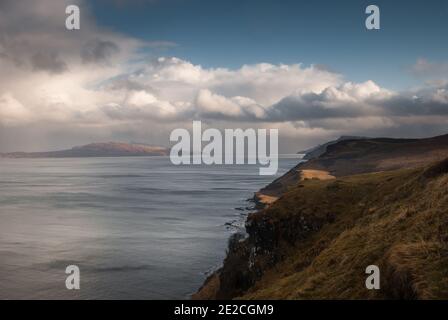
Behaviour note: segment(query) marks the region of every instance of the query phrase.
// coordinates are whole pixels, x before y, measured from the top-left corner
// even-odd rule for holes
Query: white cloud
[[[4,125],[13,125],[17,123],[26,123],[30,121],[32,117],[32,113],[17,100],[9,93],[5,93],[0,96],[0,123]]]
[[[257,102],[250,98],[238,96],[229,98],[227,98],[221,95],[215,94],[206,89],[201,89],[198,94],[195,104],[199,116],[208,117],[218,117],[216,118],[226,117],[233,119],[242,118],[240,119],[253,118],[255,119],[264,117],[265,111]]]
[[[128,79],[152,86],[157,89],[162,96],[190,99],[195,96],[196,92],[201,89],[208,89],[213,92],[227,97],[244,96],[252,99],[263,105],[269,105],[276,102],[285,96],[297,92],[318,92],[329,86],[341,83],[342,79],[340,75],[313,66],[305,67],[299,64],[291,65],[276,65],[264,63],[252,65],[245,65],[238,69],[232,70],[225,68],[213,68],[207,69],[176,57],[161,57],[151,61],[140,69],[128,75]]]
[[[281,134],[292,142],[298,136],[311,140],[315,137],[327,138],[335,135],[359,133],[363,135],[397,133],[404,135],[446,127],[448,113],[448,85],[441,77],[447,74],[445,64],[419,60],[414,67],[414,73],[433,77],[432,85],[412,92],[392,92],[371,81],[359,83],[347,82],[342,75],[317,65],[257,63],[235,69],[223,68],[207,68],[176,57],[161,57],[149,60],[142,53],[142,48],[167,47],[174,45],[168,41],[146,42],[98,27],[88,12],[85,0],[43,0],[24,3],[11,0],[3,0],[0,4],[0,114],[1,149],[18,148],[11,137],[30,137],[36,140],[49,140],[48,145],[65,147],[81,138],[77,144],[98,139],[139,140],[162,144],[167,144],[170,130],[174,127],[186,126],[194,119],[203,119],[221,126],[245,126],[278,127]],[[83,10],[81,30],[77,32],[66,32],[64,8],[68,4],[79,4]]]
[[[134,91],[130,92],[125,102],[129,105],[132,106],[142,107],[148,105],[150,105],[157,102],[158,101],[156,97],[149,93],[143,90],[139,90],[141,91]]]
[[[273,121],[287,121],[308,120],[330,118],[350,118],[370,116],[379,116],[387,112],[376,102],[386,100],[396,95],[392,92],[380,87],[371,81],[365,81],[367,82],[356,84],[348,82],[341,85],[328,87],[318,93],[311,92],[287,96],[280,101],[269,108],[268,111],[267,119]]]

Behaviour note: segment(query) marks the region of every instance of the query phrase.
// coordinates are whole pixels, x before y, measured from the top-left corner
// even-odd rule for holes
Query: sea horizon
[[[1,159],[0,199],[0,250],[3,262],[0,268],[0,278],[9,280],[0,282],[0,298],[41,299],[186,299],[198,289],[208,274],[220,266],[225,256],[228,239],[234,232],[244,232],[244,220],[254,205],[246,201],[257,191],[276,178],[271,176],[259,176],[255,165],[220,166],[173,166],[167,156],[151,157],[126,157],[10,159]],[[78,265],[82,271],[82,291],[67,291],[64,285],[66,265]],[[299,155],[280,156],[279,176],[301,161]]]

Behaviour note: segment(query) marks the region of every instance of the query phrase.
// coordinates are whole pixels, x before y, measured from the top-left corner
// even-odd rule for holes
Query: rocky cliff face
[[[281,197],[277,202],[267,209],[251,214],[248,218],[246,224],[247,238],[243,240],[236,238],[230,240],[228,252],[222,268],[213,277],[219,277],[219,286],[212,292],[204,293],[207,289],[207,284],[193,297],[197,299],[229,299],[242,295],[262,277],[265,271],[270,269],[287,257],[291,248],[298,242],[306,239],[319,230],[326,224],[334,222],[336,213],[328,208],[322,210],[304,205],[298,206],[291,211],[286,211],[281,207],[287,200]],[[299,188],[304,188],[303,183]]]
[[[229,241],[228,254],[221,269],[211,276],[201,289],[194,295],[193,299],[228,299],[233,298],[256,299],[333,299],[442,298],[448,298],[448,160],[438,162],[427,154],[447,155],[445,137],[426,141],[422,144],[406,141],[421,152],[416,157],[419,161],[405,160],[401,169],[346,176],[331,180],[313,180],[299,181],[293,172],[287,173],[288,186],[282,189],[279,199],[269,206],[249,216],[246,225],[248,237],[244,239],[236,237]],[[378,265],[382,271],[381,290],[365,290],[365,268],[372,264]],[[410,148],[406,146],[400,156],[409,155]],[[383,141],[388,147],[381,146],[382,150],[389,150],[391,141]],[[347,151],[347,145],[334,147]],[[366,146],[362,145],[361,149],[364,155]],[[396,150],[388,155],[397,156]]]

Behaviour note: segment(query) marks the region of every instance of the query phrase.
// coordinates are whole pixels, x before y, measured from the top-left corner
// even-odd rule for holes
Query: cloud
[[[360,84],[355,84],[350,82],[334,87],[328,87],[318,93],[307,93],[288,96],[268,109],[268,117],[270,121],[285,121],[308,120],[328,118],[352,118],[376,115],[380,115],[385,111],[375,105],[375,101],[387,99],[393,95],[391,91],[381,88],[372,81],[368,81]]]
[[[347,81],[344,76],[323,65],[283,64],[261,63],[244,65],[239,68],[208,68],[181,58],[165,56],[148,59],[157,49],[175,46],[171,41],[144,41],[98,27],[89,12],[85,1],[44,0],[25,3],[9,0],[2,0],[0,4],[0,69],[0,150],[21,150],[16,141],[29,148],[28,139],[35,141],[37,146],[62,147],[98,140],[138,140],[156,144],[168,144],[170,130],[177,127],[188,127],[193,119],[203,120],[215,127],[274,127],[280,129],[280,135],[292,146],[298,144],[298,138],[316,142],[343,134],[411,136],[445,131],[448,117],[448,81],[442,81],[448,70],[447,64],[418,60],[412,70],[415,74],[433,81],[424,87],[409,92],[395,92],[382,87],[372,81],[358,83]],[[78,4],[83,12],[80,32],[68,32],[65,28],[65,8],[66,4]]]
[[[83,63],[91,63],[110,64],[110,58],[115,54],[119,52],[119,48],[118,45],[111,41],[105,41],[98,39],[94,39],[89,41],[82,47],[80,55]]]
[[[82,0],[63,0],[59,1],[47,0],[34,1],[27,3],[22,3],[17,1],[5,0],[1,2],[0,19],[0,64],[11,63],[29,72],[38,71],[46,71],[51,74],[57,74],[78,68],[80,64],[87,63],[91,64],[96,63],[101,67],[108,63],[119,63],[124,61],[139,48],[150,45],[151,43],[138,40],[98,27],[88,11],[87,3]],[[72,4],[78,5],[82,11],[81,30],[69,31],[65,28],[65,7]]]
[[[28,123],[31,119],[32,115],[30,111],[17,100],[9,93],[5,93],[0,96],[0,124],[7,125],[13,125],[17,123]]]
[[[145,119],[156,118],[167,120],[180,121],[192,118],[230,123],[252,124],[254,126],[266,126],[270,124],[293,123],[299,136],[306,129],[320,130],[348,134],[356,130],[372,132],[384,131],[384,135],[404,125],[407,129],[402,134],[413,134],[409,123],[418,124],[420,118],[422,126],[429,126],[428,117],[448,115],[448,96],[446,87],[429,87],[407,92],[395,92],[381,87],[372,81],[368,81],[361,83],[343,82],[341,76],[319,68],[296,65],[275,65],[267,64],[247,65],[235,70],[222,68],[208,69],[177,58],[162,57],[151,61],[134,72],[105,82],[109,88],[120,88],[123,92],[141,90],[150,94],[151,99],[157,99],[170,106],[170,112],[158,112],[152,111],[157,102],[139,103],[139,116],[146,114]],[[126,107],[122,106],[121,118],[126,116]],[[135,118],[135,112],[128,115]]]
[[[52,52],[42,52],[34,54],[31,58],[31,63],[33,70],[42,71],[46,71],[50,73],[55,73],[55,74],[64,72],[68,69],[67,65],[56,53]]]
[[[237,119],[254,120],[263,118],[265,114],[264,108],[257,103],[257,102],[250,98],[239,96],[229,98],[213,93],[206,89],[199,90],[199,92],[195,102],[196,110],[198,116],[208,119]]]
[[[431,87],[436,89],[442,87],[448,87],[448,62],[440,61],[432,61],[422,58],[421,58],[416,61],[416,63],[410,67],[410,73],[414,76],[420,79],[424,80],[426,86]]]
[[[224,68],[204,68],[199,65],[195,65],[188,61],[174,57],[161,57],[152,60],[133,73],[129,74],[127,78],[143,84],[148,84],[159,89],[160,94],[181,99],[190,99],[195,97],[199,89],[207,89],[225,97],[244,96],[255,100],[259,103],[266,105],[274,103],[284,97],[297,91],[310,91],[317,92],[329,86],[341,83],[342,76],[313,66],[305,67],[299,64],[287,65],[276,65],[265,63],[250,65],[245,65],[235,70]]]
[[[448,62],[432,62],[423,58],[419,58],[416,62],[411,68],[411,72],[416,76],[421,77],[429,77],[436,78],[440,77],[445,78],[448,76]]]

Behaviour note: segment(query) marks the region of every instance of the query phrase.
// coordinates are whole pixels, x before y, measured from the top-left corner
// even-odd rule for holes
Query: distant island
[[[108,142],[106,143],[93,143],[86,145],[74,147],[70,149],[56,151],[36,152],[20,152],[4,153],[0,154],[0,157],[7,158],[61,158],[84,157],[118,157],[151,156],[165,156],[169,154],[169,148],[158,146],[152,146],[144,144],[134,143]]]

